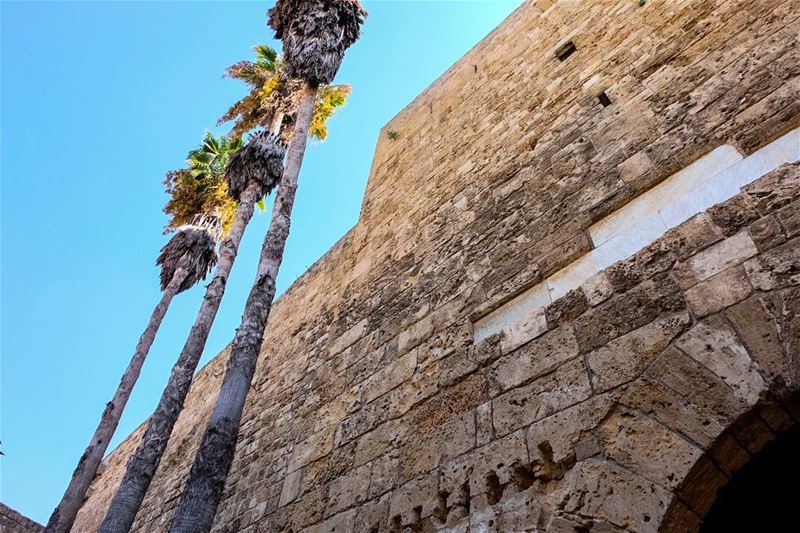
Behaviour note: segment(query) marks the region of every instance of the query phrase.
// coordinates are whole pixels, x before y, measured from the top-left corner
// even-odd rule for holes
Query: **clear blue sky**
[[[217,118],[245,90],[237,81],[220,79],[225,66],[251,56],[250,46],[265,41],[277,47],[265,23],[268,2],[1,2],[2,52],[1,196],[2,200],[0,423],[0,501],[43,523],[57,502],[159,296],[155,257],[167,238],[163,237],[164,171],[180,167],[187,151],[199,142],[207,128],[222,134],[227,129],[214,127]],[[337,80],[354,85],[348,105],[331,120],[329,141],[309,146],[301,176],[292,230],[277,287],[283,291],[356,222],[380,128],[515,8],[521,0],[428,2],[428,1],[364,2],[370,14],[362,38],[348,53]],[[197,310],[204,289],[200,286],[175,298],[111,445],[115,445],[152,412]],[[230,341],[252,281],[268,216],[262,213],[250,224],[201,365]]]

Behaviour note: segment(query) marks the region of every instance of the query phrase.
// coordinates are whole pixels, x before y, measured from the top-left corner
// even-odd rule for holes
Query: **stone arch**
[[[546,531],[551,532],[583,531],[588,532],[697,532],[717,493],[729,479],[769,442],[800,422],[800,291],[794,283],[776,283],[767,290],[757,290],[744,299],[710,316],[685,318],[685,328],[650,363],[638,377],[622,387],[605,393],[611,405],[591,432],[592,451],[580,456],[569,474]]]
[[[696,462],[676,490],[659,529],[664,532],[699,531],[704,518],[716,502],[720,490],[727,486],[738,472],[763,450],[765,446],[798,426],[798,406],[800,402],[800,393],[794,393],[782,400],[770,396],[766,397],[725,430]]]

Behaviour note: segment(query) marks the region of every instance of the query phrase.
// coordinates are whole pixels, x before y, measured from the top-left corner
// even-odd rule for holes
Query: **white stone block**
[[[476,343],[502,331],[508,336],[519,338],[532,333],[537,329],[536,324],[541,321],[535,316],[535,312],[546,306],[551,302],[546,283],[539,283],[485,316],[476,321],[474,325],[474,339]]]
[[[724,145],[715,149],[676,173],[622,207],[591,226],[588,231],[595,246],[599,246],[638,222],[657,212],[664,207],[698,186],[699,184],[734,164],[742,159],[741,155],[732,145]]]
[[[653,213],[640,220],[603,244],[554,274],[546,280],[550,291],[551,300],[556,300],[571,290],[577,288],[599,272],[615,263],[632,255],[652,242],[665,233],[667,229],[657,214]]]
[[[783,164],[800,160],[800,129],[796,129],[763,147],[744,159],[711,177],[691,190],[661,208],[659,212],[666,225],[670,228],[675,227],[697,214],[738,194],[741,188],[763,176]]]

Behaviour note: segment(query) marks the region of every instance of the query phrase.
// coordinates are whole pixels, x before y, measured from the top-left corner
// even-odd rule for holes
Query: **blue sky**
[[[163,243],[164,171],[180,167],[187,151],[199,142],[207,128],[222,134],[228,129],[214,127],[217,118],[245,89],[239,82],[220,78],[225,66],[251,56],[250,47],[259,42],[275,44],[265,24],[268,2],[4,2],[0,6],[2,45],[0,152],[2,242],[0,250],[0,439],[5,456],[0,457],[0,501],[43,523],[57,502],[159,296],[155,257]],[[301,175],[292,229],[277,287],[282,292],[356,222],[378,134],[384,124],[522,2],[518,0],[364,2],[370,14],[361,40],[349,51],[336,82],[353,84],[353,93],[346,108],[331,120],[329,141],[310,145]],[[111,445],[115,445],[152,412],[199,305],[203,290],[202,285],[175,298]],[[263,213],[250,224],[201,365],[228,343],[239,321],[269,217]]]

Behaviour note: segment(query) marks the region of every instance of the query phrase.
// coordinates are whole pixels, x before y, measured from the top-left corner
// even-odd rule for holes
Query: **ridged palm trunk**
[[[178,293],[181,285],[188,274],[186,270],[179,269],[163,292],[160,300],[153,311],[147,326],[139,340],[132,358],[123,374],[117,389],[111,401],[106,405],[97,428],[79,461],[64,495],[52,514],[44,531],[56,533],[65,533],[70,531],[90,485],[104,456],[110,441],[119,423],[121,416],[142,368],[144,362],[173,297]]]
[[[191,385],[200,358],[223,297],[228,279],[235,260],[245,229],[252,217],[256,203],[264,194],[272,190],[282,170],[283,148],[281,147],[274,153],[269,155],[269,164],[259,166],[261,179],[250,179],[242,192],[235,192],[239,205],[232,227],[220,247],[218,266],[214,277],[208,286],[200,309],[183,348],[173,368],[156,410],[151,417],[137,449],[128,461],[124,477],[113,498],[99,531],[103,533],[125,533],[130,530],[162,457]],[[229,179],[229,185],[238,181]],[[241,149],[250,150],[250,146]]]
[[[123,375],[112,400],[107,404],[95,433],[80,459],[64,495],[48,521],[45,532],[69,532],[110,441],[117,427],[132,390],[139,376],[144,362],[173,297],[177,294],[186,290],[205,277],[216,262],[215,239],[207,228],[189,225],[182,226],[162,249],[156,262],[160,267],[162,297],[152,313],[149,321],[137,344],[133,355]]]
[[[255,282],[248,296],[241,324],[233,340],[231,354],[215,408],[202,440],[171,526],[170,531],[184,533],[209,532],[222,495],[227,475],[233,458],[244,406],[258,358],[268,317],[276,291],[276,280],[290,229],[291,215],[316,95],[318,87],[305,83],[298,108],[295,130],[289,145],[285,169],[279,185],[269,228],[263,243]]]
[[[259,196],[260,186],[256,182],[245,190],[230,232],[221,244],[219,262],[215,275],[207,289],[201,307],[177,362],[172,369],[169,380],[155,411],[148,421],[148,425],[135,453],[128,461],[125,475],[112,501],[99,531],[103,533],[130,531],[136,515],[160,461],[191,384],[192,379],[220,305],[229,275],[236,257],[243,233],[253,214],[255,203]]]

